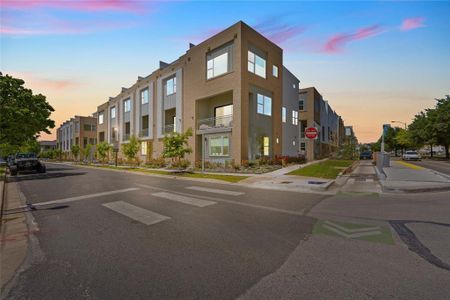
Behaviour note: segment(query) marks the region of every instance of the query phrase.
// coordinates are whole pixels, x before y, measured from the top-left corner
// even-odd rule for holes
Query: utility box
[[[376,152],[376,166],[378,169],[378,170],[382,171],[382,168],[386,167],[390,167],[390,157],[389,153],[383,152],[385,153],[380,152]]]

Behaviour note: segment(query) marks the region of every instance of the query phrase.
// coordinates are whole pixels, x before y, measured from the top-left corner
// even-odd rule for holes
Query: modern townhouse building
[[[71,152],[71,147],[74,145],[78,145],[81,149],[86,148],[87,144],[95,145],[97,138],[97,119],[95,113],[94,116],[84,117],[86,116],[75,116],[61,124],[57,131],[57,148],[61,150],[63,154],[67,157],[72,157]]]
[[[342,137],[340,137],[343,133],[343,120],[331,107],[328,102],[324,100],[321,94],[313,87],[299,89],[299,109],[300,113],[299,117],[300,121],[300,149],[301,153],[304,153],[308,161],[327,157],[336,152],[340,145],[342,145]],[[310,140],[306,138],[304,132],[307,127],[315,127],[319,133],[317,140]]]
[[[283,66],[283,53],[282,49],[244,23],[239,22],[197,45],[191,44],[187,52],[171,63],[160,62],[160,68],[145,77],[139,77],[135,84],[128,88],[123,88],[119,94],[98,107],[98,142],[105,141],[119,148],[121,144],[126,143],[131,135],[137,135],[141,141],[140,158],[159,157],[163,150],[162,140],[165,134],[173,131],[182,132],[191,127],[194,134],[189,143],[193,150],[188,159],[192,161],[206,160],[220,162],[233,159],[237,163],[246,160],[256,159],[263,156],[272,157],[276,155],[299,155],[299,129],[298,98],[299,80]]]
[[[40,142],[39,140],[40,150],[41,152],[46,151],[53,150],[57,148],[57,141],[55,140],[50,140],[52,141],[46,140],[48,141],[42,140]]]

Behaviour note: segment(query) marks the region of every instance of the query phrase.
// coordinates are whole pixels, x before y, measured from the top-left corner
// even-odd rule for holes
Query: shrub
[[[139,140],[135,135],[132,135],[130,138],[128,143],[122,144],[122,151],[125,156],[128,160],[128,161],[132,163],[134,159],[137,163],[136,158],[136,156],[139,150],[140,145]]]
[[[148,158],[146,162],[145,161],[145,166],[151,168],[162,168],[166,166],[166,162],[164,158],[162,157],[158,158]]]
[[[190,165],[190,161],[186,159],[179,159],[177,160],[172,162],[170,167],[172,168],[179,169],[185,169],[189,167]]]

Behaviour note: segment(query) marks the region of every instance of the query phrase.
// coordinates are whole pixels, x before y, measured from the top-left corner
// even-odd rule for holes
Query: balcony
[[[197,121],[197,125],[198,133],[202,134],[203,133],[222,132],[227,131],[231,131],[233,118],[233,117],[232,113],[231,115],[227,115],[223,116],[201,119]]]
[[[139,133],[139,137],[147,137],[149,134],[149,130],[147,127],[146,129],[142,129]]]
[[[163,133],[166,134],[174,132],[176,132],[176,129],[175,124],[168,124],[164,126],[163,127]]]

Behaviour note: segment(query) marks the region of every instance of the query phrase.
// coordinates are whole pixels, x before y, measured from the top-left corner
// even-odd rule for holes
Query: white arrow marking
[[[347,234],[339,230],[327,225],[323,225],[323,227],[337,234],[346,238],[356,238],[368,236],[377,235],[381,234],[381,232],[379,231],[373,231],[363,232],[359,233]]]
[[[330,221],[325,221],[324,224],[334,227],[338,229],[347,233],[353,233],[371,231],[376,230],[380,230],[380,228],[379,226],[369,227],[360,228],[352,229],[347,228],[337,224]]]

